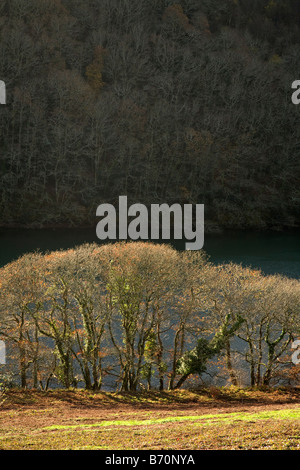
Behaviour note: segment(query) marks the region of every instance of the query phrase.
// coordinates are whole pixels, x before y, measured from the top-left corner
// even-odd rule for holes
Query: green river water
[[[300,279],[300,233],[279,232],[273,233],[236,232],[217,235],[206,235],[203,249],[214,263],[218,263],[231,261],[255,268],[259,268],[267,274],[279,273],[291,277]],[[0,267],[25,253],[37,250],[44,251],[70,248],[84,243],[97,242],[96,234],[94,229],[67,229],[17,230],[0,230]],[[176,241],[171,244],[178,249],[184,249],[184,243]]]

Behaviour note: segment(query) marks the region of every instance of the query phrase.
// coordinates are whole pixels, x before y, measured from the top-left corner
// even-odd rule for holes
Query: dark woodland
[[[299,227],[300,185],[299,151],[300,109],[291,102],[293,80],[300,79],[300,7],[297,0],[0,0],[0,78],[7,86],[7,105],[0,108],[0,226],[5,227],[94,226],[97,206],[104,202],[117,203],[119,195],[127,195],[131,203],[180,203],[205,204],[206,230],[233,229],[278,229]]]

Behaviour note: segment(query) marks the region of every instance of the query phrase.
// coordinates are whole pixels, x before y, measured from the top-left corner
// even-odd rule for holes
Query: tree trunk
[[[225,346],[226,350],[226,363],[228,372],[230,377],[231,383],[232,385],[236,386],[238,385],[238,381],[232,364],[231,356],[231,352],[230,341],[227,341]]]
[[[179,380],[173,389],[179,389],[187,379],[188,378],[190,374],[189,373],[184,375],[179,379]]]
[[[21,345],[19,349],[20,351],[20,369],[21,387],[24,389],[28,388],[27,387],[26,367],[26,355],[25,350]]]

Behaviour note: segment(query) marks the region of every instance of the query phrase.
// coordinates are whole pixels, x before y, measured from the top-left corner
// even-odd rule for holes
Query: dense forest
[[[120,195],[127,195],[130,201],[150,204],[159,202],[205,204],[206,231],[220,228],[275,229],[299,226],[300,185],[299,180],[299,108],[291,102],[293,80],[299,79],[300,36],[300,6],[297,0],[0,0],[0,78],[7,86],[7,104],[0,109],[0,225],[25,227],[94,225],[97,206],[103,202],[115,203]]]

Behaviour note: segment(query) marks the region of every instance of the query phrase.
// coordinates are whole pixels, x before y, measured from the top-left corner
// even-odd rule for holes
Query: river
[[[255,233],[241,232],[210,235],[205,236],[204,250],[209,256],[211,261],[215,263],[227,262],[231,261],[255,268],[260,268],[265,274],[273,274],[278,273],[295,278],[300,279],[300,233],[290,232],[267,233],[259,232]],[[74,229],[66,229],[16,230],[0,230],[0,267],[25,253],[37,250],[44,251],[70,248],[84,243],[97,242],[95,229]],[[172,245],[179,249],[183,248],[183,244],[176,242]]]

